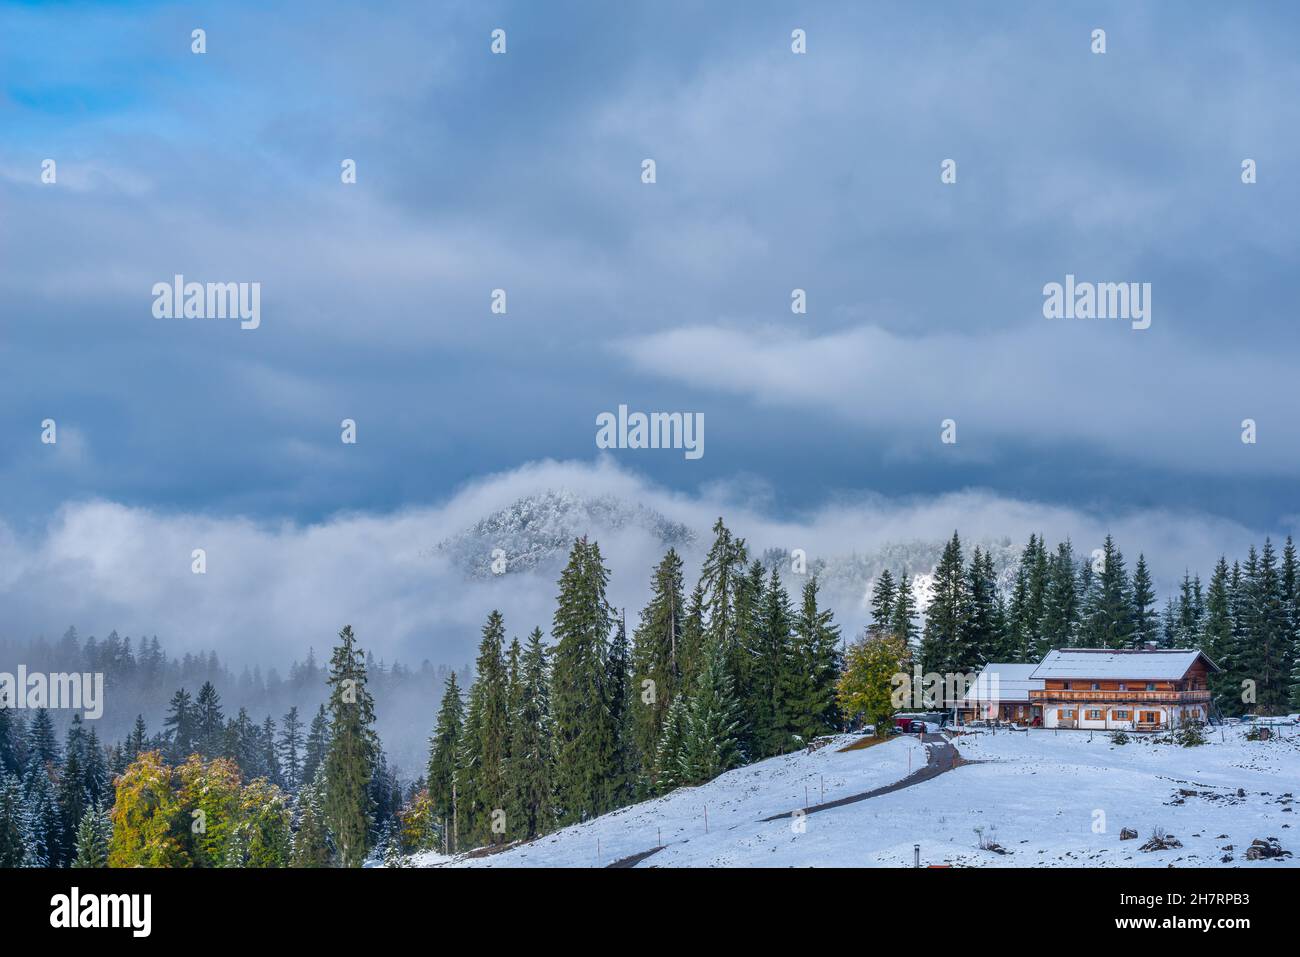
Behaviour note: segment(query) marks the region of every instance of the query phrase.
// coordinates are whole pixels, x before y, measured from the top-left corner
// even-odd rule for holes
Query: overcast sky
[[[1250,537],[1293,531],[1300,441],[1295,398],[1300,67],[1293,48],[1299,18],[1286,4],[625,2],[222,3],[8,3],[0,11],[0,545],[11,562],[0,581],[23,610],[15,627],[60,631],[75,610],[82,632],[112,627],[212,634],[238,592],[213,592],[206,625],[190,619],[155,562],[168,528],[185,572],[195,528],[224,528],[246,568],[319,529],[362,579],[393,581],[359,536],[366,522],[382,523],[396,550],[410,513],[448,515],[480,484],[549,475],[529,465],[554,459],[598,487],[613,473],[631,488],[708,508],[729,502],[759,523],[814,525],[847,500],[906,517],[963,495],[1076,520],[1082,533],[1147,528],[1170,576]],[[618,407],[705,413],[706,454],[625,450],[598,464],[594,417]],[[262,326],[153,318],[151,286],[178,273],[193,281],[261,282]],[[1152,325],[1043,318],[1043,285],[1070,274],[1082,281],[1151,283]],[[338,577],[264,568],[307,607]],[[386,627],[414,636],[401,592],[378,614]],[[113,573],[90,589],[67,556]],[[508,291],[507,315],[488,311],[493,288]],[[342,418],[357,420],[357,445],[339,442]],[[807,290],[808,314],[791,314],[791,289]],[[40,444],[44,418],[58,421],[58,445]],[[957,445],[940,443],[940,422],[957,421]],[[492,29],[506,30],[507,54],[489,52]],[[807,31],[807,54],[790,52],[792,29]],[[206,29],[207,53],[191,54],[192,29]],[[1244,418],[1257,420],[1258,443],[1241,443]],[[957,183],[940,183],[942,160],[957,161]],[[642,159],[657,161],[657,183],[641,183]],[[342,160],[356,160],[357,183],[340,183]],[[40,182],[45,158],[57,160],[57,184]],[[1241,183],[1243,159],[1256,160],[1258,183]],[[1106,54],[1090,52],[1093,29],[1106,30]]]

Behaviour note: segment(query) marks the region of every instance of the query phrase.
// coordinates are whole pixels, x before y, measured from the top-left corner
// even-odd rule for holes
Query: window
[[[1118,689],[1121,691],[1127,691],[1127,684],[1123,682],[1119,682]]]
[[[1114,719],[1124,721],[1129,720],[1130,714],[1128,710],[1114,710],[1113,715]]]
[[[1099,709],[1091,709],[1087,711],[1087,716],[1088,720],[1102,720],[1102,711]]]
[[[1096,691],[1100,690],[1100,684],[1097,682],[1092,682],[1091,686],[1091,690]]]
[[[1155,682],[1148,682],[1146,685],[1146,691],[1156,691]]]
[[[1072,686],[1071,681],[1064,681],[1063,684],[1063,690],[1070,690]]]

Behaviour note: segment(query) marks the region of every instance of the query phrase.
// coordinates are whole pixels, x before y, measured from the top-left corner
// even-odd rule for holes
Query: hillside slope
[[[1283,848],[1300,854],[1300,829],[1291,796],[1300,790],[1300,738],[1248,743],[1241,729],[1214,730],[1210,743],[1193,749],[1140,741],[1116,747],[1104,735],[1044,731],[967,734],[955,740],[967,764],[911,787],[810,815],[764,822],[763,818],[820,802],[823,779],[828,802],[900,781],[912,770],[925,764],[925,749],[913,739],[895,739],[864,750],[839,752],[855,739],[848,735],[811,754],[800,752],[737,769],[709,783],[623,809],[500,853],[477,858],[416,855],[411,862],[421,866],[539,867],[606,866],[664,845],[635,866],[911,866],[914,844],[920,844],[922,862],[966,866],[1297,866],[1297,857],[1248,862],[1244,854],[1254,839],[1277,838]],[[1178,838],[1183,847],[1149,851],[1139,850],[1157,830]],[[1140,839],[1120,841],[1121,827],[1137,830]],[[999,844],[1007,853],[979,849],[981,840]]]

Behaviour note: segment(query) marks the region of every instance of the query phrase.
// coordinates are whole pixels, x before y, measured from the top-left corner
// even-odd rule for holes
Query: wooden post
[[[704,807],[704,815],[705,833],[708,834],[708,827],[707,804]]]

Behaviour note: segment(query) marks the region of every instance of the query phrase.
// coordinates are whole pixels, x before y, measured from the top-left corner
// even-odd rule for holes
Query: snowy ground
[[[820,803],[823,777],[827,802],[892,783],[907,775],[910,748],[913,769],[923,766],[925,751],[913,738],[896,738],[866,750],[838,753],[851,736],[811,754],[800,752],[733,771],[709,783],[621,810],[502,853],[474,859],[418,855],[411,862],[423,866],[601,866],[653,848],[661,841],[666,846],[637,866],[911,866],[915,843],[920,843],[922,864],[947,863],[959,866],[1230,866],[1275,867],[1300,865],[1300,824],[1291,795],[1300,793],[1300,734],[1267,742],[1245,742],[1243,728],[1213,729],[1207,745],[1185,749],[1137,738],[1119,747],[1101,733],[1047,731],[980,733],[954,739],[967,764],[916,786],[794,820],[761,823],[760,818],[805,806],[804,787],[812,804]],[[1295,858],[1249,862],[1243,855],[1253,839],[1275,837]],[[1183,847],[1144,853],[1138,849],[1158,828],[1182,842]],[[1009,853],[980,850],[976,827]],[[1138,840],[1119,840],[1124,827],[1139,831]]]

